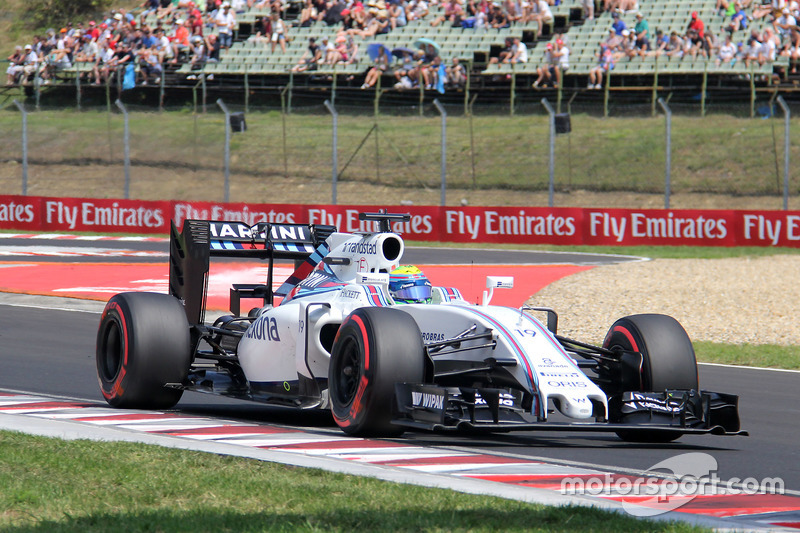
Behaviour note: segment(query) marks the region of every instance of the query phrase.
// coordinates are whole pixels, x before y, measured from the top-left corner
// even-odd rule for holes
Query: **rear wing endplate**
[[[238,316],[238,296],[263,298],[265,304],[273,304],[272,278],[275,259],[288,259],[296,262],[306,260],[337,228],[327,225],[271,223],[263,222],[250,226],[242,222],[227,222],[200,220],[186,220],[180,233],[171,222],[169,289],[170,294],[183,301],[189,324],[203,324],[206,304],[210,257],[232,257],[251,258],[270,261],[266,283],[262,286],[246,285],[239,286],[244,290],[232,289],[232,307],[234,292],[236,292],[235,312]]]

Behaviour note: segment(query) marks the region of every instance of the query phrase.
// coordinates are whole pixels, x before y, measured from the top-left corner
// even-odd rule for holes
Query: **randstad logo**
[[[648,475],[637,477],[624,474],[606,474],[587,478],[583,477],[563,478],[561,485],[561,494],[595,496],[612,496],[621,497],[622,508],[631,515],[639,517],[652,517],[676,510],[687,504],[699,495],[728,495],[783,494],[785,489],[783,478],[766,478],[759,480],[752,478],[732,478],[726,481],[721,480],[717,474],[718,464],[715,458],[709,454],[700,452],[692,452],[679,455],[657,463],[647,470]]]

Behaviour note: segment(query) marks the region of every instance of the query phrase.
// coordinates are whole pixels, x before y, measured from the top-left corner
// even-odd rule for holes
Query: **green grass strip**
[[[267,531],[282,532],[309,531],[342,532],[423,531],[635,532],[684,532],[705,530],[680,523],[650,522],[602,510],[574,507],[549,507],[496,498],[392,483],[311,469],[302,469],[253,460],[129,443],[101,443],[86,441],[66,441],[0,431],[0,532],[164,532],[183,531],[246,532]]]

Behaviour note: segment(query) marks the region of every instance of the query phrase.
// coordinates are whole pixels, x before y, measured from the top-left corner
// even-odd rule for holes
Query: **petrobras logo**
[[[445,337],[444,333],[438,332],[421,332],[423,342],[437,342],[444,341],[446,337]]]

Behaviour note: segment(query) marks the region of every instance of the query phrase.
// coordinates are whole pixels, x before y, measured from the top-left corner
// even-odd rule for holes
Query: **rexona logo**
[[[277,322],[275,318],[262,315],[251,326],[247,331],[245,335],[248,338],[259,340],[263,340],[279,342],[280,340]]]
[[[412,404],[415,406],[431,409],[442,410],[444,405],[444,396],[442,395],[412,391]]]

